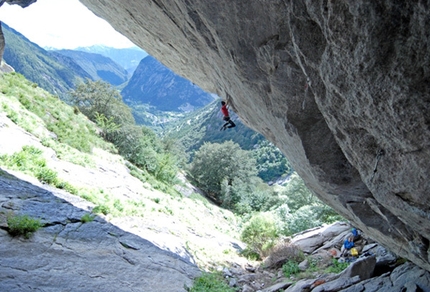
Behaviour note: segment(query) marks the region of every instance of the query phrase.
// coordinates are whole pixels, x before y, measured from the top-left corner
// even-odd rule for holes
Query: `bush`
[[[266,256],[267,252],[274,246],[276,241],[278,237],[278,231],[275,223],[273,219],[269,214],[259,213],[250,220],[245,226],[242,231],[241,236],[241,240],[248,245],[248,248],[258,253],[262,258]]]
[[[52,185],[57,185],[58,181],[57,174],[57,172],[46,167],[42,167],[44,168],[40,168],[35,172],[36,177],[40,182],[45,183]]]
[[[245,248],[239,253],[243,256],[252,261],[257,261],[261,260],[260,254],[254,251],[247,248]]]
[[[81,222],[83,223],[87,223],[90,222],[94,220],[95,216],[88,213],[84,214],[81,218]]]
[[[194,282],[192,287],[187,290],[190,292],[232,292],[236,291],[234,289],[229,287],[227,283],[225,283],[223,278],[221,274],[219,273],[208,273],[204,272],[200,277],[196,278]]]
[[[108,206],[104,205],[96,205],[98,206],[94,207],[92,211],[97,214],[103,213],[102,214],[106,215],[110,213],[110,210]]]
[[[42,225],[39,219],[34,219],[30,217],[27,215],[12,215],[7,218],[7,223],[9,228],[8,231],[12,236],[22,235],[26,238],[29,238],[33,232],[37,231]]]
[[[333,258],[332,260],[332,264],[331,266],[327,268],[327,272],[330,273],[336,273],[336,274],[341,272],[346,269],[349,265],[349,263],[345,262],[339,262],[337,259]]]
[[[299,209],[293,213],[287,215],[285,219],[286,226],[288,226],[286,230],[284,230],[284,235],[290,235],[309,229],[314,227],[321,226],[322,223],[317,216],[318,216],[314,206],[304,206]]]
[[[290,260],[282,266],[282,271],[286,278],[290,277],[292,275],[298,274],[300,271],[298,264],[298,263],[292,260]]]
[[[290,260],[299,263],[305,259],[303,252],[300,248],[294,245],[286,243],[278,243],[272,250],[269,256],[264,263],[265,267],[274,268],[280,268],[286,261]]]

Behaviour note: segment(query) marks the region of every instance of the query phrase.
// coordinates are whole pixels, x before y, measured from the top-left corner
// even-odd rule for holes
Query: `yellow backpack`
[[[350,249],[351,255],[354,256],[358,256],[358,253],[357,249],[353,247],[353,248]]]

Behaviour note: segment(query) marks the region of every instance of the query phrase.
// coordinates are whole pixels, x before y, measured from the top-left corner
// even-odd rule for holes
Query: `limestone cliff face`
[[[127,1],[79,0],[97,15],[105,19],[115,28],[177,73],[191,80],[205,89],[230,100],[233,108],[245,123],[271,140],[284,152],[311,190],[366,233],[399,255],[404,256],[423,268],[430,270],[429,244],[430,236],[430,186],[429,182],[430,134],[430,1],[380,0],[376,1],[278,0],[139,0]]]

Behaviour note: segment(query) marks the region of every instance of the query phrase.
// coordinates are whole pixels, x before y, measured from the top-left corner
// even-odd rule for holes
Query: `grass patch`
[[[8,231],[12,236],[17,236],[22,235],[27,239],[42,226],[42,224],[39,219],[35,219],[30,217],[27,215],[11,215],[7,217]]]
[[[84,223],[92,222],[94,220],[95,216],[88,213],[84,214],[81,218],[81,222]]]
[[[210,273],[204,272],[201,276],[195,279],[192,287],[187,289],[187,291],[192,292],[232,292],[236,291],[236,290],[228,286],[228,285],[224,280],[221,274],[222,273]]]
[[[346,269],[349,265],[349,263],[345,262],[339,262],[337,259],[333,258],[332,261],[332,265],[326,269],[326,272],[331,273],[336,273],[336,274],[341,272]]]
[[[108,206],[104,205],[98,205],[94,207],[92,211],[97,214],[102,214],[106,215],[110,213],[110,208]]]
[[[2,102],[2,107],[0,107],[13,122],[33,134],[42,139],[47,138],[48,132],[38,132],[38,128],[45,127],[56,136],[58,142],[66,144],[80,151],[89,153],[95,147],[115,152],[115,148],[112,144],[105,141],[99,136],[95,125],[89,122],[87,118],[80,113],[76,114],[73,108],[62,101],[58,98],[39,88],[20,74],[14,72],[12,73],[2,74],[0,78],[0,91],[3,95],[0,99]]]
[[[27,146],[23,146],[22,150],[11,155],[0,155],[0,164],[9,168],[20,171],[33,176],[37,178],[40,182],[52,185],[56,187],[68,190],[72,193],[78,192],[69,184],[61,180],[57,177],[57,173],[53,170],[48,168],[45,160],[42,155],[42,150],[39,149],[33,146],[29,146],[25,145]]]

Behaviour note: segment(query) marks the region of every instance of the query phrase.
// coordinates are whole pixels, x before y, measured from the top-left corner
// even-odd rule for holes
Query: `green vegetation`
[[[239,214],[246,214],[255,211],[266,211],[277,206],[282,205],[282,202],[274,190],[257,177],[257,173],[256,162],[249,151],[242,150],[239,145],[231,141],[227,141],[222,144],[212,143],[205,143],[195,154],[193,161],[190,165],[189,172],[195,183],[220,205]]]
[[[81,114],[75,114],[73,109],[56,97],[39,88],[34,88],[32,83],[27,80],[21,75],[17,73],[11,73],[7,74],[3,74],[0,79],[0,90],[4,95],[0,102],[1,108],[11,120],[46,143],[52,146],[56,150],[62,149],[66,145],[82,152],[90,153],[93,147],[98,147],[110,151],[115,151],[111,144],[107,143],[97,135],[97,128],[92,124]],[[39,126],[42,123],[50,132],[41,130]],[[71,158],[72,156],[61,157],[64,159]],[[75,152],[75,157],[82,154]],[[78,158],[85,161],[85,158]],[[51,138],[55,135],[55,139]]]
[[[187,290],[187,291],[192,292],[232,292],[237,291],[229,286],[224,280],[221,274],[219,273],[210,273],[204,272],[201,276],[195,279],[192,287],[188,289]]]
[[[43,226],[39,219],[35,219],[30,217],[27,215],[10,215],[7,217],[8,231],[12,236],[17,236],[22,235],[26,238],[28,238],[41,227]]]
[[[77,194],[77,190],[72,186],[68,183],[62,180],[57,177],[57,173],[53,170],[47,167],[46,160],[42,157],[43,152],[35,147],[25,145],[20,152],[15,153],[11,155],[0,155],[0,164],[9,168],[17,170],[32,175],[37,178],[40,182],[49,184],[68,191],[73,194]]]
[[[274,221],[272,217],[268,214],[260,213],[250,219],[248,223],[244,225],[241,235],[241,240],[247,244],[247,249],[253,252],[258,254],[260,258],[264,258],[275,245],[278,239],[278,231]]]
[[[252,152],[256,162],[258,172],[258,176],[264,181],[267,182],[285,175],[292,174],[293,170],[286,158],[279,149],[274,146],[273,144],[266,140],[262,140]]]
[[[94,207],[92,211],[97,214],[102,214],[106,215],[110,213],[110,210],[108,206],[104,205],[96,205],[98,206]]]
[[[340,262],[333,257],[331,263],[321,263],[317,258],[307,257],[308,266],[306,270],[302,271],[299,267],[299,262],[302,260],[293,259],[289,259],[282,267],[282,271],[285,277],[290,278],[298,279],[311,278],[316,273],[320,274],[323,273],[333,273],[337,274],[341,272],[346,269],[350,264],[346,262]]]
[[[170,184],[174,183],[178,169],[178,162],[174,156],[170,154],[174,146],[171,144],[164,144],[162,140],[158,138],[154,132],[148,128],[136,125],[131,110],[122,100],[120,93],[108,84],[101,81],[94,82],[87,79],[85,83],[79,84],[75,90],[71,91],[68,98],[68,102],[77,108],[85,115],[99,126],[101,136],[115,145],[122,156],[139,168],[148,172],[157,180]]]
[[[346,269],[349,265],[349,263],[347,262],[340,262],[334,258],[332,260],[332,264],[326,271],[329,273],[336,273],[336,274],[341,272]]]
[[[299,273],[300,271],[298,264],[298,263],[292,260],[288,260],[282,267],[282,271],[285,277],[289,278],[291,275],[295,275]]]
[[[284,205],[273,210],[276,214],[280,221],[280,233],[287,236],[297,233],[304,230],[319,226],[324,223],[330,224],[337,221],[341,221],[344,219],[331,208],[323,203],[307,189],[302,179],[295,173],[294,173],[285,187],[281,189],[279,194],[286,199]]]
[[[81,218],[81,222],[84,223],[92,222],[94,220],[95,216],[88,213],[84,214]]]
[[[39,138],[43,146],[53,149],[58,158],[87,167],[94,167],[96,163],[92,155],[99,148],[122,155],[131,174],[143,182],[145,187],[150,190],[157,189],[169,194],[165,196],[159,194],[147,196],[136,194],[133,198],[116,197],[107,190],[78,188],[59,178],[55,170],[48,167],[48,163],[44,157],[46,151],[32,146],[25,146],[16,153],[0,156],[0,165],[27,173],[36,177],[42,182],[64,189],[87,200],[95,205],[91,213],[82,216],[81,223],[92,222],[96,213],[111,217],[128,216],[151,217],[151,212],[162,213],[164,218],[183,216],[177,220],[199,223],[201,230],[192,230],[199,235],[204,234],[209,228],[239,237],[249,246],[242,254],[253,259],[260,259],[273,254],[280,235],[289,235],[325,223],[331,223],[342,218],[320,201],[310,192],[279,151],[271,144],[254,136],[248,138],[248,149],[230,140],[219,143],[206,143],[190,152],[191,162],[188,166],[188,175],[209,197],[204,197],[196,193],[192,194],[187,198],[174,189],[173,185],[177,183],[176,177],[179,168],[184,166],[188,158],[184,150],[173,138],[160,138],[149,128],[136,125],[130,110],[124,104],[121,97],[115,89],[101,82],[87,81],[70,94],[69,102],[75,107],[69,106],[57,98],[48,94],[18,74],[13,73],[0,76],[0,109],[14,122]],[[203,275],[197,279],[191,291],[231,291],[221,278],[216,273]],[[197,208],[203,208],[208,215],[217,214],[217,219],[228,221],[231,225],[227,229],[216,222],[209,222],[186,209],[188,205]],[[196,256],[199,265],[206,265],[202,261],[211,251],[211,247],[203,248],[187,240],[187,249]],[[265,182],[282,175],[288,175],[289,181],[283,186],[270,186]],[[222,255],[217,254],[217,260],[237,254],[232,249],[223,249]],[[295,256],[289,259],[298,263],[301,256],[292,251]],[[213,201],[225,209],[221,210],[213,206]],[[332,269],[341,269],[334,262]],[[177,208],[176,201],[183,203]],[[318,267],[310,265],[310,270]],[[227,135],[237,135],[232,132]]]
[[[22,35],[6,25],[5,23],[2,23],[2,28],[7,45],[4,51],[3,59],[18,72],[22,72],[27,79],[32,81],[35,87],[40,87],[52,93],[61,95],[71,89],[80,80],[89,75],[76,65],[76,67],[70,66],[70,63],[66,65],[61,62],[61,58],[57,58],[53,53],[44,50],[35,44],[30,42]]]

